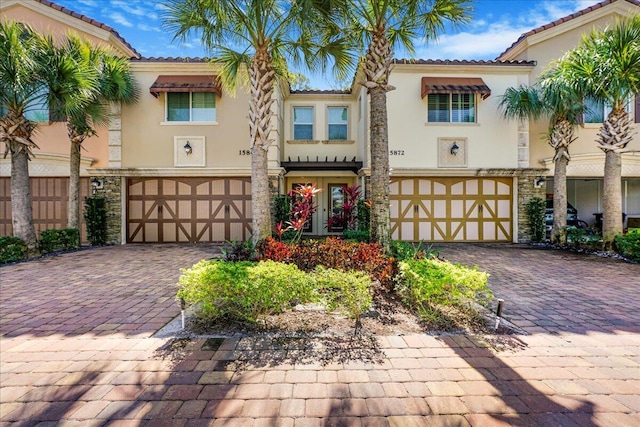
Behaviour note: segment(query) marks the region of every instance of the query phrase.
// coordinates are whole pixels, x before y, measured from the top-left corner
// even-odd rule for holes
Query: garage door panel
[[[390,207],[392,222],[391,232],[394,239],[413,241],[423,240],[442,241],[510,241],[512,224],[512,178],[492,178],[404,178],[394,180],[391,184]],[[414,193],[407,193],[413,187]]]
[[[127,212],[127,240],[143,242],[212,242],[230,240],[245,240],[251,236],[250,178],[162,178],[131,178],[128,183]]]

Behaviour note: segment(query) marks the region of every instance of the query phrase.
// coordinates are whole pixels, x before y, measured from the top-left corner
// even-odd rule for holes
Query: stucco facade
[[[438,241],[525,241],[528,237],[523,205],[529,199],[550,192],[553,151],[541,136],[546,130],[544,123],[522,123],[502,119],[498,104],[506,88],[532,84],[549,63],[577,45],[583,33],[640,10],[640,4],[632,0],[605,1],[569,17],[524,34],[495,61],[395,60],[390,82],[396,89],[387,94],[391,184],[392,235],[395,239]],[[114,243],[141,242],[191,242],[247,239],[251,232],[251,165],[247,90],[228,93],[216,82],[216,66],[200,58],[143,58],[110,27],[44,0],[6,0],[0,4],[0,19],[25,22],[42,32],[64,35],[69,29],[128,58],[142,95],[136,105],[111,105],[111,123],[85,142],[81,175],[99,181],[98,191],[110,198],[110,240]],[[268,156],[273,193],[284,194],[299,184],[314,184],[322,189],[310,232],[316,236],[340,232],[326,228],[326,222],[340,201],[342,186],[358,184],[365,188],[370,171],[368,98],[359,69],[349,91],[291,91],[285,81],[277,86],[272,111],[272,141]],[[585,124],[578,128],[578,139],[571,146],[572,161],[569,166],[569,201],[576,205],[587,221],[599,208],[604,157],[594,145],[598,124]],[[40,146],[29,168],[34,179],[68,176],[68,141],[64,123],[41,123],[35,142]],[[623,159],[624,212],[640,215],[640,135],[636,135]],[[172,118],[168,105],[178,92],[185,94],[193,118],[196,96],[207,100],[207,114],[215,113],[204,121]],[[8,193],[0,195],[2,233],[10,233],[10,207]],[[0,179],[9,180],[9,159],[0,162]],[[464,118],[434,116],[461,113]],[[448,108],[436,103],[448,102]]]

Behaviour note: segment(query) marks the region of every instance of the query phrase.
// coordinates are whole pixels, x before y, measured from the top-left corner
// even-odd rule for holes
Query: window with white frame
[[[443,123],[475,123],[476,119],[475,100],[475,93],[453,93],[449,94],[428,94],[428,122]]]
[[[314,112],[313,107],[293,107],[293,140],[313,140]]]
[[[328,140],[348,140],[348,111],[347,107],[328,107],[327,113],[328,119]]]
[[[166,122],[216,122],[216,94],[211,92],[167,92],[167,105]]]

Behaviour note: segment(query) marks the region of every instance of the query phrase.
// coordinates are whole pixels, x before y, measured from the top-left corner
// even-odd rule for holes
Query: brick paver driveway
[[[214,254],[214,246],[144,246],[132,245],[91,250],[0,268],[0,425],[245,426],[494,426],[640,426],[640,266],[607,259],[513,245],[443,245],[443,255],[453,261],[478,265],[491,274],[490,282],[497,297],[505,300],[504,315],[529,334],[501,336],[440,336],[422,335],[379,337],[377,341],[358,340],[241,338],[178,341],[151,335],[180,311],[173,297],[179,269]]]

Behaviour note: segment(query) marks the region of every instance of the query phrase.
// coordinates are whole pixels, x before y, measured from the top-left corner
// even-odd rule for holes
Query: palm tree
[[[95,127],[107,126],[109,122],[109,102],[135,103],[139,95],[139,91],[132,73],[127,59],[113,55],[108,50],[95,46],[89,42],[78,37],[70,34],[64,44],[53,48],[62,55],[68,55],[73,58],[78,67],[83,67],[86,71],[87,79],[91,79],[91,86],[84,90],[78,89],[79,97],[77,101],[82,104],[82,109],[66,113],[63,99],[53,99],[51,105],[59,106],[55,115],[65,117],[69,139],[71,143],[70,154],[70,171],[68,217],[68,228],[80,228],[80,166],[82,143],[88,138],[97,134]],[[64,80],[52,79],[58,84],[68,84]],[[86,87],[87,81],[75,82]]]
[[[371,192],[371,240],[388,249],[390,241],[389,170],[388,130],[386,102],[386,94],[395,88],[389,84],[394,47],[403,46],[409,54],[414,54],[414,42],[419,38],[428,40],[435,39],[444,29],[445,23],[457,24],[467,22],[470,18],[470,0],[351,0],[346,2],[345,12],[349,26],[347,31],[366,54],[364,61],[365,86],[370,96]]]
[[[76,67],[68,56],[49,55],[51,39],[45,39],[23,24],[10,21],[0,22],[0,139],[5,145],[5,156],[11,154],[11,198],[13,234],[26,242],[31,253],[35,253],[36,241],[31,200],[28,163],[33,154],[32,150],[39,147],[32,141],[32,136],[38,124],[25,116],[32,107],[39,105],[46,105],[51,94],[50,79],[51,75],[58,74],[70,82],[84,79],[83,70]],[[75,110],[79,105],[74,101],[78,93],[68,85],[60,85],[57,89],[56,98],[63,100],[69,113]],[[85,89],[79,84],[80,90]]]
[[[545,137],[554,150],[554,191],[553,204],[554,208],[553,223],[551,233],[551,243],[566,244],[567,205],[566,174],[567,166],[570,160],[569,145],[576,139],[574,135],[576,126],[581,118],[582,110],[581,97],[555,76],[555,68],[551,68],[539,78],[539,86],[511,88],[507,89],[501,99],[499,104],[503,117],[507,119],[516,119],[524,121],[528,119],[537,120],[543,117],[549,119],[548,132]]]
[[[637,14],[618,21],[612,26],[600,31],[595,30],[585,36],[577,48],[568,52],[558,61],[558,66],[565,79],[587,98],[601,102],[611,108],[598,134],[596,142],[605,155],[603,203],[603,248],[611,251],[615,236],[622,232],[621,155],[633,137],[633,121],[626,108],[632,97],[640,91],[640,15]]]
[[[254,242],[271,235],[270,195],[268,169],[268,150],[273,141],[271,133],[273,129],[271,117],[276,82],[288,75],[287,58],[295,65],[303,64],[313,70],[325,67],[330,59],[336,72],[342,76],[352,62],[351,58],[335,27],[333,32],[327,31],[332,11],[327,0],[311,0],[296,2],[281,0],[171,0],[166,4],[165,27],[175,34],[175,38],[183,40],[194,33],[200,35],[204,45],[212,54],[214,63],[219,66],[219,76],[225,89],[233,92],[238,84],[245,80],[248,70],[250,99],[249,112],[249,121],[251,152],[252,212],[253,238]]]

